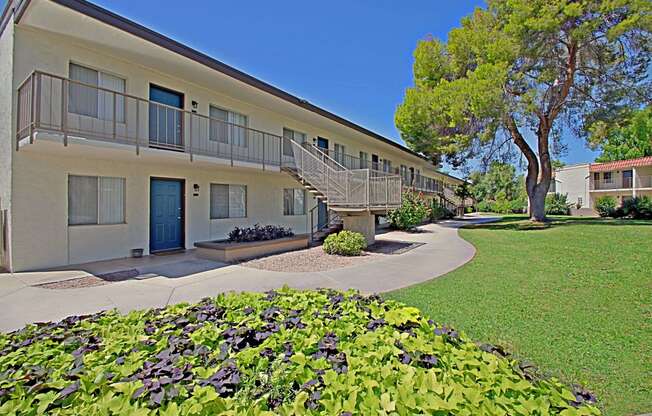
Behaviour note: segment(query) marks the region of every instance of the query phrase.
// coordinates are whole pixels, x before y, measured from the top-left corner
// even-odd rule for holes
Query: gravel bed
[[[241,266],[271,271],[288,272],[305,272],[326,271],[373,261],[392,255],[401,254],[423,244],[393,241],[377,240],[375,244],[371,246],[360,256],[348,256],[330,255],[324,252],[322,246],[311,247],[311,248],[272,255],[250,260],[239,263]]]
[[[104,285],[116,282],[127,280],[136,277],[140,273],[135,269],[130,269],[99,275],[92,275],[76,278],[46,283],[35,285],[36,287],[48,289],[67,289],[84,288]]]
[[[54,282],[35,285],[36,287],[48,289],[68,289],[83,288],[106,285],[112,282],[107,281],[95,276],[86,276],[84,277],[71,279]]]

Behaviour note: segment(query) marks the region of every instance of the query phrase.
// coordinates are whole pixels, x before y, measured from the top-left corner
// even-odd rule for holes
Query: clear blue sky
[[[458,25],[461,18],[484,2],[480,0],[435,1],[431,0],[332,0],[319,2],[300,0],[265,1],[261,0],[218,1],[198,0],[189,3],[167,0],[93,0],[97,4],[162,33],[237,68],[392,139],[400,141],[393,119],[396,106],[401,102],[405,88],[412,84],[412,53],[417,41],[429,34],[444,39],[449,30]],[[569,153],[563,160],[569,164],[592,160],[594,155],[578,140],[569,138]]]

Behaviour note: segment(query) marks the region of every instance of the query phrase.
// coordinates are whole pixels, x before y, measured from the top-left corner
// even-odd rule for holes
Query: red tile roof
[[[649,157],[644,157],[633,159],[619,161],[602,163],[590,164],[589,172],[600,172],[618,170],[644,166],[652,166],[652,156],[647,156]]]

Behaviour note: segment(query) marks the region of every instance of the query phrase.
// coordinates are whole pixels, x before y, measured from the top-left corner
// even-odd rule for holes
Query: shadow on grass
[[[471,229],[501,230],[524,231],[531,231],[542,230],[564,226],[573,225],[590,225],[613,226],[652,226],[652,220],[624,219],[599,218],[591,217],[570,217],[552,216],[545,222],[534,222],[529,220],[526,216],[520,215],[516,216],[505,216],[499,222],[480,224],[469,224],[462,228]]]

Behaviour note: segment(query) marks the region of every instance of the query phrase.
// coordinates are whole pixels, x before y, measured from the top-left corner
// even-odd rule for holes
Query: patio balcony
[[[265,169],[280,169],[282,162],[289,157],[283,155],[283,140],[281,136],[212,118],[193,112],[51,74],[35,71],[18,87],[17,150],[43,137],[58,140],[66,147],[72,141],[88,144],[100,142],[132,148],[138,155],[144,149],[155,149],[187,154],[190,159],[200,157],[222,164],[239,165]]]
[[[380,177],[390,175],[400,175],[402,180],[403,187],[415,189],[413,190],[429,193],[439,193],[443,192],[443,182],[418,174],[413,174],[410,172],[405,172],[401,173],[398,167],[389,172],[383,170],[382,164],[353,156],[348,154],[320,148],[320,150],[344,167],[348,169],[370,169],[372,176]]]
[[[593,191],[602,191],[636,189],[643,189],[652,188],[652,175],[638,175],[638,174],[633,177],[625,177],[619,176],[609,179],[592,180],[590,190]]]

